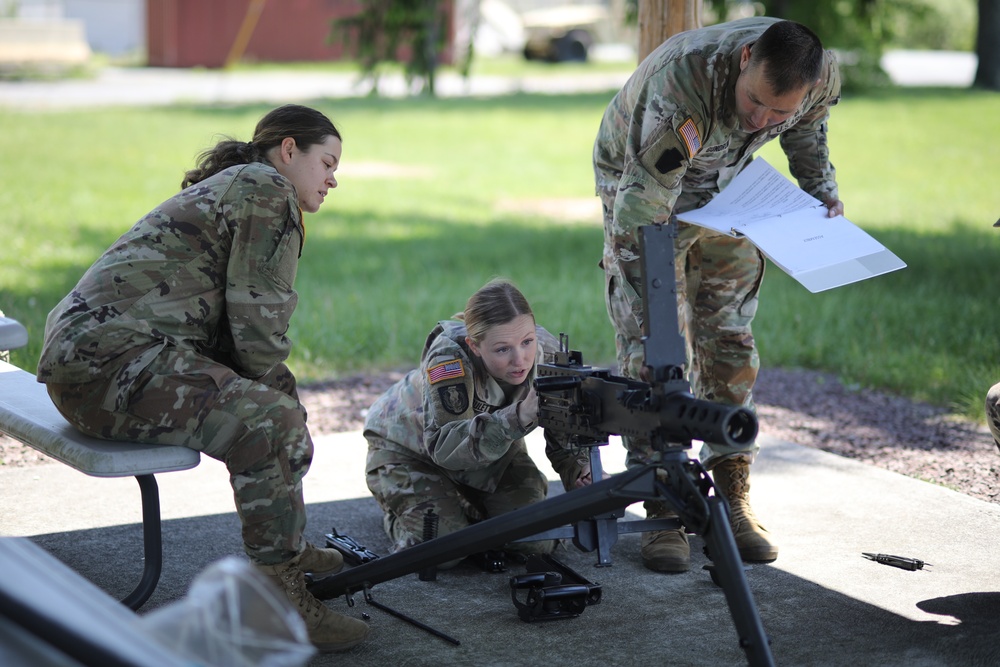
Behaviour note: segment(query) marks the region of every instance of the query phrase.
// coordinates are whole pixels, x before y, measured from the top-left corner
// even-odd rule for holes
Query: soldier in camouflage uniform
[[[424,518],[429,510],[437,517],[437,536],[451,533],[481,521],[545,499],[549,483],[527,453],[523,437],[536,427],[538,400],[533,384],[537,363],[558,345],[553,336],[537,325],[525,297],[510,282],[498,280],[489,283],[470,298],[464,311],[451,320],[442,321],[428,334],[419,365],[380,397],[371,408],[366,419],[364,434],[368,441],[367,484],[384,511],[384,526],[396,552],[424,541]],[[547,438],[547,454],[568,489],[589,483],[589,463],[584,451],[559,447],[556,440]],[[551,540],[510,544],[504,549],[522,553],[546,553],[554,548]],[[458,559],[440,566],[454,566]]]
[[[843,213],[827,145],[828,110],[840,100],[840,75],[832,52],[824,51],[817,36],[800,24],[767,18],[749,18],[677,34],[650,53],[607,108],[593,149],[596,188],[603,204],[605,231],[603,265],[606,275],[606,306],[616,330],[617,358],[624,375],[639,378],[643,368],[641,287],[637,227],[650,224],[677,223],[675,254],[681,328],[687,342],[688,378],[698,397],[728,404],[753,407],[751,391],[760,365],[751,329],[764,268],[764,258],[750,242],[677,221],[675,214],[704,206],[746,166],[756,150],[777,136],[800,187],[827,204],[831,216]],[[754,561],[774,561],[778,550],[749,507],[749,466],[757,452],[706,444],[699,455],[730,504],[732,526],[742,558]],[[643,534],[642,553],[645,566],[658,571],[683,571],[689,568],[689,547],[683,530]],[[626,438],[632,464],[656,458],[649,442]],[[670,516],[672,511],[661,503],[647,503],[649,517]]]
[[[284,363],[292,343],[285,334],[298,299],[293,285],[305,236],[303,212],[316,213],[329,190],[337,186],[335,175],[342,154],[341,134],[325,115],[307,107],[287,104],[262,117],[250,142],[223,140],[202,155],[196,168],[186,173],[181,191],[141,219],[95,262],[69,294],[49,313],[37,376],[62,414],[81,431],[100,438],[189,447],[227,464],[246,551],[252,563],[279,585],[304,618],[312,641],[321,650],[341,650],[361,642],[369,631],[367,623],[332,612],[305,590],[304,572],[336,572],[344,561],[337,550],[316,548],[304,540],[305,512],[301,482],[311,463],[313,447],[293,376]]]

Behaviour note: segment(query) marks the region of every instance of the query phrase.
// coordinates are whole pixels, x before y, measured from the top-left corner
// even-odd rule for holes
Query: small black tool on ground
[[[332,533],[325,535],[328,547],[334,548],[341,552],[344,557],[345,562],[351,565],[358,565],[370,562],[379,558],[379,556],[365,547],[361,545],[352,538],[346,535],[340,534],[334,526]]]
[[[601,586],[589,581],[564,564],[551,556],[534,555],[528,558],[526,565],[527,574],[514,576],[510,578],[511,595],[520,619],[527,622],[573,618],[580,615],[589,605],[599,603],[601,598]],[[518,600],[518,592],[524,590],[528,591],[524,601]]]
[[[863,552],[863,557],[876,562],[905,570],[914,571],[919,569],[923,569],[925,565],[929,566],[930,564],[918,559],[904,557],[886,554],[879,554]]]

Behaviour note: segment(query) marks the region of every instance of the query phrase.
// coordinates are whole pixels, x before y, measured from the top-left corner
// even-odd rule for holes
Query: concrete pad
[[[746,574],[777,665],[990,665],[1000,663],[996,618],[1000,610],[1000,582],[994,574],[1000,507],[949,490],[806,447],[762,438],[762,453],[752,472],[752,499],[757,514],[777,538],[782,552],[775,564],[750,566]],[[428,582],[409,574],[373,587],[373,599],[460,641],[458,647],[371,606],[358,594],[350,608],[342,598],[327,601],[332,609],[357,617],[366,612],[374,629],[370,641],[346,654],[317,656],[309,665],[571,665],[644,663],[699,666],[746,665],[723,593],[705,571],[702,538],[692,537],[692,571],[674,576],[645,571],[638,555],[639,535],[626,533],[612,549],[612,567],[595,568],[596,555],[561,546],[556,557],[602,587],[602,600],[576,618],[535,623],[521,622],[511,599],[509,577],[524,571],[515,565],[505,573],[487,573],[466,562]],[[132,479],[92,479],[60,464],[0,471],[0,536],[26,536],[117,599],[132,589],[141,572],[141,538],[138,487]],[[220,557],[242,553],[238,524],[224,466],[207,459],[197,469],[158,476],[164,522],[164,572],[159,586],[141,614],[181,598],[195,575]],[[378,553],[387,553],[388,541],[381,529],[381,513],[364,484],[363,467],[366,443],[358,432],[318,438],[316,459],[304,483],[309,512],[308,537],[318,543],[335,526]],[[921,558],[932,565],[920,571],[903,571],[863,559],[863,550]],[[620,470],[624,451],[614,443],[602,449],[603,464],[611,473]],[[533,433],[529,447],[540,464],[544,460],[541,436]],[[642,505],[633,505],[625,518],[637,518]]]

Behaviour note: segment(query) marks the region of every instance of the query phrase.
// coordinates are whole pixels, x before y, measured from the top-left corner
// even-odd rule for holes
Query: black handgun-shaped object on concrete
[[[328,547],[334,548],[341,552],[344,557],[345,562],[351,565],[358,565],[370,562],[379,558],[379,556],[357,542],[352,538],[346,535],[340,534],[334,526],[333,533],[325,535]]]

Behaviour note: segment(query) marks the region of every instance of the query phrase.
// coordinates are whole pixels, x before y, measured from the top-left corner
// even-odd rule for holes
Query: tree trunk
[[[982,88],[1000,91],[1000,0],[978,0],[978,22],[976,52],[978,59],[977,70],[973,85]]]
[[[638,49],[638,58],[640,62],[664,41],[669,37],[683,31],[701,27],[702,5],[704,0],[639,0],[638,7],[639,40]],[[989,0],[979,0],[984,3]]]

